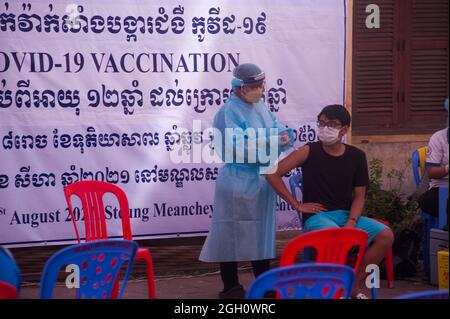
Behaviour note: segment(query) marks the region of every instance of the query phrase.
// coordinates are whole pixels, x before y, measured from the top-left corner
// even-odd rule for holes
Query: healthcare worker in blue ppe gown
[[[265,74],[258,66],[248,63],[237,66],[233,73],[232,92],[228,99],[215,116],[213,127],[213,140],[216,153],[221,157],[225,164],[220,170],[216,183],[211,229],[202,249],[199,259],[205,262],[219,262],[224,289],[219,294],[219,298],[245,298],[245,290],[239,282],[237,268],[239,261],[251,261],[255,277],[270,269],[270,259],[275,258],[276,204],[276,196],[270,185],[266,181],[265,176],[274,166],[280,153],[292,147],[294,141],[293,131],[279,124],[262,99],[265,87]]]

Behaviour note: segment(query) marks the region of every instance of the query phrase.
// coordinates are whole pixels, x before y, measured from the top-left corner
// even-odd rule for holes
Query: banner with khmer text
[[[197,0],[135,1],[36,1],[2,1],[0,8],[0,245],[25,246],[74,242],[75,234],[62,189],[74,181],[95,179],[115,183],[126,192],[130,205],[131,225],[135,239],[204,235],[208,232],[213,211],[214,184],[221,164],[211,160],[211,136],[208,132],[215,114],[230,94],[232,71],[238,63],[253,62],[265,70],[267,83],[264,100],[279,122],[295,129],[296,147],[316,139],[316,115],[327,104],[344,104],[346,28],[346,4],[344,0],[291,0],[203,1]],[[121,234],[118,205],[112,197],[106,199],[106,214],[110,236]],[[277,214],[279,229],[291,229],[297,226],[296,214],[281,200]],[[175,161],[170,152],[175,149],[184,153],[183,160]],[[201,149],[202,157],[193,158],[193,148]],[[81,223],[82,213],[79,207],[74,210]]]

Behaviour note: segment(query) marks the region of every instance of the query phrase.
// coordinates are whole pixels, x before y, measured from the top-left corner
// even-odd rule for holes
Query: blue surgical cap
[[[236,87],[248,85],[253,84],[257,84],[263,82],[265,79],[265,74],[257,65],[249,63],[246,63],[239,65],[234,69],[233,74],[234,78],[232,82],[233,88]]]
[[[449,98],[447,98],[444,103],[444,106],[448,113],[449,111]]]

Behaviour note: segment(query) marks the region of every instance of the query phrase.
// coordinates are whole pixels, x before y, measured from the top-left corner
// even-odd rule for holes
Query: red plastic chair
[[[350,252],[355,246],[359,248],[357,254],[354,269],[357,274],[366,250],[369,235],[365,232],[354,228],[330,228],[321,230],[309,232],[298,236],[289,242],[284,249],[281,256],[280,266],[286,266],[294,264],[296,256],[305,248],[311,247],[315,249],[317,254],[315,262],[326,263],[334,263],[344,265],[346,264]],[[375,287],[371,289],[374,300],[378,298],[378,293]]]
[[[6,282],[0,281],[0,299],[18,299],[18,293],[16,287]]]
[[[64,187],[64,191],[70,214],[74,224],[76,235],[80,243],[80,237],[71,202],[71,195],[77,195],[81,200],[84,213],[84,217],[86,241],[99,240],[108,238],[103,197],[105,193],[111,193],[115,195],[119,203],[122,223],[123,238],[127,240],[133,240],[130,223],[128,199],[124,191],[116,185],[110,183],[99,181],[79,181]],[[149,248],[139,248],[135,256],[135,260],[144,260],[146,264],[148,290],[149,298],[154,300],[155,296],[154,273],[152,260]],[[118,292],[118,281],[114,288],[113,297],[116,297]]]
[[[295,264],[295,259],[299,252],[308,247],[313,247],[317,254],[315,262],[324,263],[333,263],[345,265],[350,251],[355,245],[359,248],[354,269],[357,274],[366,249],[369,236],[365,231],[353,228],[330,228],[321,230],[308,232],[300,235],[288,242],[282,253],[280,261],[280,266],[287,266]]]
[[[388,251],[385,257],[385,265],[387,282],[388,288],[394,288],[394,274],[393,255],[392,246]],[[303,192],[303,180],[302,173],[298,171],[289,178],[290,190],[293,197],[297,199],[295,188],[298,187]],[[390,222],[373,218],[373,219],[389,227],[390,227]],[[301,227],[302,225],[302,214],[298,212]]]

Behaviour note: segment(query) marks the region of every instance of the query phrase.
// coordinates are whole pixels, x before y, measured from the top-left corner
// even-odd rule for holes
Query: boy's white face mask
[[[319,127],[318,130],[318,137],[321,142],[325,145],[330,145],[334,144],[340,140],[339,134],[340,130],[336,128],[332,128],[327,126],[323,127]]]

